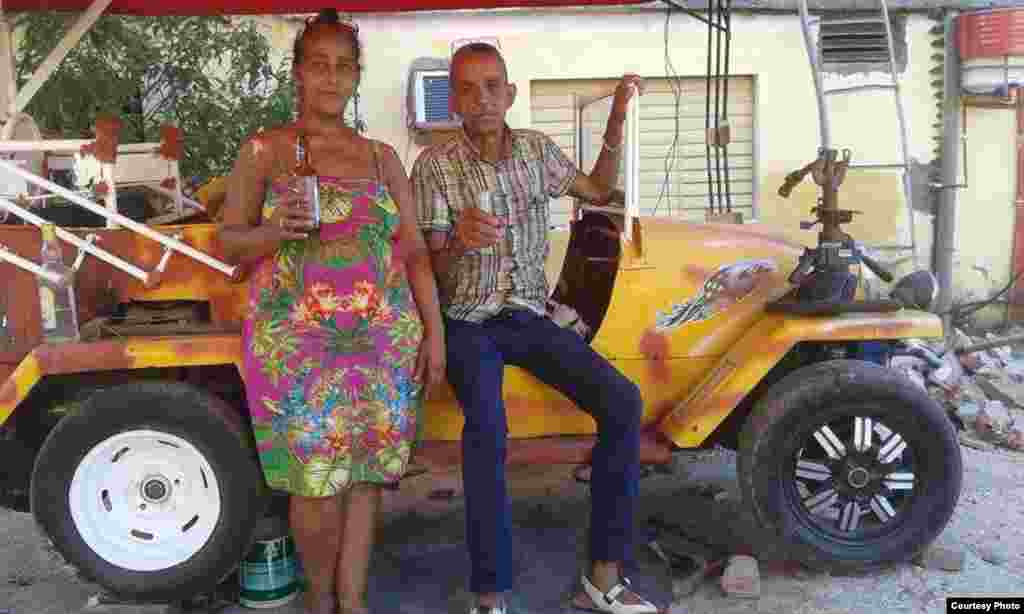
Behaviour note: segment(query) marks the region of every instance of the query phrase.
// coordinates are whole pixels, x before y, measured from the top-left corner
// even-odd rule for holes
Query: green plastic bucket
[[[287,524],[282,518],[268,517],[263,520],[257,531],[257,538],[247,557],[241,562],[238,575],[240,584],[239,602],[244,607],[258,609],[274,608],[290,602],[299,595],[300,581],[298,570],[298,559],[294,542],[289,532]]]

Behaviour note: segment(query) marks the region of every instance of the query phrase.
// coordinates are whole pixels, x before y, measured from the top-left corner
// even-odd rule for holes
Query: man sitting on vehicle
[[[572,605],[592,611],[637,614],[657,612],[654,606],[630,591],[621,564],[631,558],[634,506],[638,492],[640,424],[643,404],[639,389],[570,329],[559,327],[545,315],[548,288],[544,265],[548,253],[549,201],[567,194],[600,204],[608,201],[616,184],[626,107],[634,89],[642,91],[642,79],[627,74],[618,86],[601,153],[590,176],[579,171],[550,138],[536,131],[510,129],[504,119],[517,94],[499,50],[489,45],[475,42],[456,51],[450,69],[452,110],[462,116],[463,130],[452,140],[428,149],[418,159],[411,174],[421,227],[431,249],[445,316],[449,381],[466,417],[462,438],[463,470],[467,512],[467,539],[472,565],[470,588],[479,601],[472,613],[505,612],[502,593],[512,588],[511,519],[505,476],[507,421],[501,392],[505,364],[517,365],[567,396],[596,419],[598,434],[592,460],[589,554],[592,564]]]

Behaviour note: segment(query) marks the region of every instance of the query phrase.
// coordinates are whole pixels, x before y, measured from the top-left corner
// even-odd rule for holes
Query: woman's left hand
[[[429,391],[442,383],[445,377],[446,363],[446,350],[443,334],[425,334],[420,346],[414,378],[415,381],[423,385],[425,391]]]

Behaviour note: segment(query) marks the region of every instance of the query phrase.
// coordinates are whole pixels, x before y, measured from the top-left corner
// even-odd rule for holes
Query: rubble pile
[[[986,450],[995,446],[1024,452],[1024,329],[1018,329],[1003,335],[988,333],[982,337],[972,337],[957,329],[946,346],[915,341],[908,344],[911,355],[896,355],[890,364],[920,386],[944,406],[960,430],[960,441],[966,446]]]

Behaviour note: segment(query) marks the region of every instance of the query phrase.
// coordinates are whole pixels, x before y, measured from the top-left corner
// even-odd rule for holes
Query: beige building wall
[[[1016,157],[1015,137],[1016,131],[1015,111],[1011,109],[977,108],[969,107],[965,115],[968,146],[966,165],[968,187],[960,191],[956,225],[957,252],[955,256],[955,269],[960,285],[954,298],[965,300],[975,300],[989,296],[1006,285],[1012,274],[1013,228],[1015,223]]]
[[[629,70],[648,77],[665,77],[665,12],[642,9],[603,9],[586,11],[482,12],[357,16],[366,59],[361,105],[371,136],[392,143],[410,170],[420,150],[407,132],[406,83],[410,63],[418,57],[448,57],[454,40],[470,37],[496,37],[508,60],[510,75],[520,93],[508,116],[513,126],[531,127],[531,83],[540,81],[614,78]],[[799,220],[808,219],[818,194],[809,177],[787,200],[776,195],[785,175],[814,159],[819,144],[817,106],[799,22],[795,15],[737,14],[733,16],[732,74],[754,77],[756,208],[759,224],[806,244],[814,244],[815,231],[799,231]],[[958,192],[955,268],[956,298],[963,301],[985,296],[1007,283],[1011,272],[1016,157],[1014,116],[1012,110],[969,108],[965,114],[969,143],[967,166],[970,188]],[[898,162],[900,150],[897,117],[890,92],[873,92],[828,99],[834,147],[851,148],[854,162]],[[907,245],[910,238],[899,173],[888,171],[850,171],[840,191],[840,206],[863,211],[847,229],[857,238],[869,244]],[[908,68],[901,75],[911,156],[924,163],[932,158],[935,112],[931,54],[935,53],[928,30],[935,23],[916,13],[907,20]],[[675,13],[669,31],[671,61],[678,76],[702,78],[706,67],[707,27],[690,17]],[[276,62],[289,57],[300,20],[275,17],[245,18],[256,21],[272,42]],[[930,215],[916,213],[914,226],[920,266],[931,266],[933,223]],[[884,82],[884,74],[860,75],[826,81],[826,87],[841,87]],[[905,270],[911,266],[907,252],[886,251],[881,258]]]

